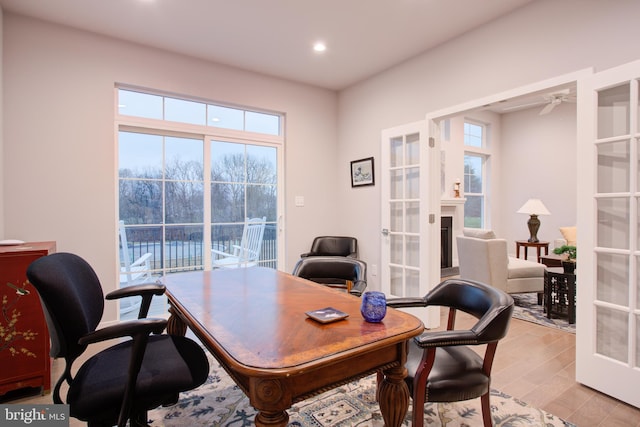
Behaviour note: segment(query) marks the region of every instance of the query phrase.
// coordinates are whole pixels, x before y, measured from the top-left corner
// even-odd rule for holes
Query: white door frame
[[[640,380],[640,369],[638,365],[640,346],[638,318],[640,312],[638,290],[638,258],[640,251],[638,239],[638,214],[637,201],[640,190],[636,185],[638,173],[637,167],[639,135],[638,112],[638,80],[640,76],[640,60],[596,73],[578,83],[578,151],[581,161],[578,165],[578,188],[577,230],[579,235],[581,255],[577,265],[578,283],[576,318],[577,327],[576,348],[576,381],[640,408],[640,397],[636,386]],[[629,124],[630,134],[598,139],[597,130],[598,99],[597,91],[627,83],[632,82],[630,93]],[[630,191],[598,194],[598,157],[596,151],[596,140],[598,144],[628,141],[630,161]],[[597,209],[597,202],[607,197],[612,197],[629,200],[629,248],[600,247],[596,235],[599,227]],[[606,295],[599,296],[598,288],[609,282],[599,278],[600,267],[599,257],[605,254],[614,254],[621,258],[628,258],[628,303],[609,301]],[[627,317],[627,332],[623,327],[615,328],[614,332],[605,330],[598,333],[599,309],[612,313],[622,314]],[[607,355],[619,342],[621,347],[627,346],[625,360]],[[610,318],[602,316],[603,321],[611,325]],[[599,340],[604,340],[603,344],[599,345]]]

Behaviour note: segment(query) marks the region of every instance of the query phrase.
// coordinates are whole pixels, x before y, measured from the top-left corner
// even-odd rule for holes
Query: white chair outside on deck
[[[121,252],[120,287],[149,282],[153,281],[151,270],[151,263],[152,253],[146,253],[134,261],[133,259],[134,255],[129,249],[124,221],[119,221],[119,231],[121,248]],[[138,309],[141,301],[137,298],[129,297],[131,298],[124,298],[120,300],[120,313],[125,314]]]
[[[264,233],[266,217],[258,218],[246,219],[240,245],[232,245],[232,252],[228,253],[220,250],[212,249],[212,268],[235,268],[248,267],[257,265],[260,256]]]

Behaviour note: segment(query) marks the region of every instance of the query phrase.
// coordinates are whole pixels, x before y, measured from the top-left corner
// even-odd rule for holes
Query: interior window
[[[481,123],[476,123],[465,120],[464,127],[464,143],[465,147],[464,164],[464,179],[463,186],[464,196],[466,200],[464,208],[464,226],[471,228],[488,228],[485,212],[487,212],[486,201],[486,190],[488,187],[486,170],[488,157],[487,150],[488,143],[487,138],[487,126]]]

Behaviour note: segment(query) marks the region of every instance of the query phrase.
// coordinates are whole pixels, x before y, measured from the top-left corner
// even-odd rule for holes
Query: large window
[[[464,214],[464,226],[472,228],[483,228],[488,227],[486,218],[487,204],[486,189],[488,188],[487,181],[487,161],[489,157],[487,153],[487,126],[483,124],[465,121],[464,126],[464,143],[465,147],[464,164],[464,180],[463,185],[465,201]]]
[[[117,92],[118,100],[118,148],[119,220],[123,222],[125,238],[121,238],[120,259],[123,266],[144,258],[146,263],[136,268],[145,270],[121,275],[121,284],[126,285],[138,276],[142,279],[174,272],[213,268],[218,256],[215,251],[232,253],[241,242],[247,218],[260,218],[265,225],[257,264],[277,268],[278,254],[277,223],[281,192],[279,188],[283,140],[282,131],[283,115],[129,90],[120,88]]]

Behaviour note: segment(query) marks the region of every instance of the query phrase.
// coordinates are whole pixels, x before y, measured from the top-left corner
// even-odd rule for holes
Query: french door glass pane
[[[628,249],[630,236],[629,223],[630,219],[629,212],[629,203],[628,198],[621,198],[602,198],[597,200],[597,246],[608,248]]]
[[[614,359],[626,363],[628,359],[628,313],[615,310],[605,307],[598,306],[596,309],[596,352],[600,354]]]
[[[403,214],[403,206],[404,206],[403,202],[390,202],[390,231],[395,232],[399,232],[403,231],[404,218]]]
[[[241,184],[212,183],[211,198],[212,223],[236,223],[243,222],[245,218],[244,200],[245,198],[245,186]]]
[[[404,264],[410,266],[415,267],[419,267],[419,236],[414,236],[406,235],[406,258]]]
[[[415,233],[419,233],[420,229],[419,202],[406,202],[406,232]]]
[[[403,179],[402,170],[398,169],[399,170],[390,170],[390,199],[392,200],[403,199]]]
[[[405,278],[406,282],[406,288],[405,295],[409,297],[414,297],[421,296],[419,293],[419,284],[420,274],[419,270],[413,270],[407,269]]]
[[[120,131],[119,134],[119,141],[118,145],[119,155],[119,178],[134,178],[161,179],[163,175],[163,138],[162,136]]]
[[[406,168],[406,191],[405,198],[410,199],[418,199],[420,195],[419,192],[419,167]]]
[[[164,268],[170,271],[180,271],[186,268],[192,268],[203,269],[203,225],[191,226],[181,225],[165,227],[164,264]]]
[[[394,264],[403,264],[403,240],[404,240],[402,235],[390,235],[390,262]]]
[[[636,344],[635,355],[636,353],[635,363],[634,367],[640,367],[640,339],[636,340]],[[635,318],[636,331],[640,331],[640,316],[636,315]]]
[[[597,185],[597,191],[600,193],[623,192],[629,191],[630,179],[629,181],[631,163],[630,158],[629,141],[619,141],[615,142],[597,144],[597,157],[598,167],[597,174],[598,178]]]
[[[218,141],[211,141],[211,195],[212,229],[211,233],[212,249],[229,253],[233,251],[234,245],[240,244],[246,218],[265,218],[266,222],[261,248],[260,261],[262,265],[271,265],[277,256],[276,252],[277,190],[277,150],[273,147]]]
[[[167,181],[165,184],[165,221],[167,224],[190,223],[203,223],[204,219],[203,207],[204,199],[203,183],[190,182],[186,181]]]
[[[403,137],[397,137],[390,140],[390,156],[389,161],[391,169],[392,168],[404,165],[403,150]]]
[[[162,223],[163,213],[163,209],[162,182],[150,180],[128,180],[121,179],[119,183],[119,219],[125,222],[125,225],[140,224],[157,224]]]
[[[403,295],[403,267],[390,266],[390,293],[393,295]]]
[[[598,265],[596,282],[597,298],[600,301],[606,302],[627,307],[629,306],[629,294],[628,290],[629,278],[629,264],[627,255],[601,253],[597,253],[597,265]]]
[[[629,134],[630,126],[630,116],[629,112],[630,106],[630,85],[628,84],[621,85],[598,92],[597,135],[599,140],[600,139]]]
[[[407,165],[418,165],[420,160],[419,143],[419,134],[412,134],[406,136],[406,156],[404,164]]]
[[[640,257],[635,257],[636,269],[636,278],[635,282],[636,292],[636,307],[640,307]],[[636,330],[640,331],[640,328]]]

